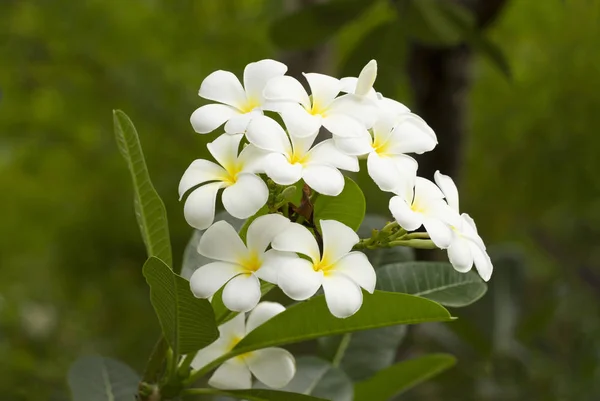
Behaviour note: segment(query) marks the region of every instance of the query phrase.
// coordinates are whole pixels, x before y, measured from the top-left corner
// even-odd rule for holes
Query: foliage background
[[[192,231],[185,223],[175,189],[182,172],[192,160],[202,156],[207,138],[194,134],[189,123],[190,113],[202,103],[196,92],[203,78],[213,70],[224,69],[240,73],[246,63],[266,57],[283,57],[268,35],[271,21],[286,12],[283,1],[261,0],[198,2],[180,0],[84,1],[4,1],[0,5],[0,187],[4,189],[0,204],[0,393],[4,400],[66,400],[65,371],[79,354],[95,353],[116,357],[141,370],[158,333],[141,268],[145,254],[133,213],[129,176],[113,140],[111,110],[118,107],[128,113],[138,128],[154,182],[168,209],[176,265]],[[600,397],[600,247],[600,190],[597,128],[600,124],[600,54],[596,48],[600,32],[600,2],[595,0],[543,1],[511,0],[488,32],[509,60],[514,77],[509,81],[485,59],[476,60],[474,86],[469,95],[470,113],[468,145],[460,176],[462,209],[471,213],[492,250],[496,268],[489,292],[481,303],[455,313],[462,318],[458,323],[421,326],[412,330],[399,352],[399,359],[420,351],[448,350],[459,357],[459,365],[432,383],[409,392],[404,399],[487,400],[592,400]],[[328,43],[329,61],[325,73],[337,74],[359,37],[375,19],[385,19],[388,11],[383,6],[359,18]],[[396,70],[402,84],[394,90],[378,89],[410,105],[411,93],[401,61]],[[371,198],[373,204],[385,204],[384,200]]]

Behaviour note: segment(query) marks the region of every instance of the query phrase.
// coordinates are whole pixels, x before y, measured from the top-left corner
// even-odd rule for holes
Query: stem
[[[145,368],[142,380],[144,382],[155,382],[157,379],[165,357],[168,347],[165,338],[161,335],[153,349],[150,357]]]
[[[342,336],[336,352],[333,358],[332,362],[332,366],[336,367],[340,367],[339,366],[350,343],[351,337],[351,333],[347,333]]]
[[[414,233],[406,234],[401,237],[402,240],[421,239],[430,239],[430,237],[428,233],[424,232],[416,232]]]
[[[187,377],[188,373],[188,371],[192,362],[196,355],[196,354],[197,353],[193,352],[186,355],[182,362],[179,366],[178,370],[178,374],[183,377]]]
[[[217,390],[208,388],[194,388],[190,389],[187,389],[183,390],[180,394],[181,397],[196,395],[212,394],[216,394]]]
[[[409,239],[411,240],[397,240],[393,241],[388,244],[389,247],[398,246],[405,246],[414,248],[419,249],[439,249],[431,240]]]

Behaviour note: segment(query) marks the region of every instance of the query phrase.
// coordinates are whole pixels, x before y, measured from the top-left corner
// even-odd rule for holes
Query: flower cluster
[[[434,182],[417,176],[418,164],[410,155],[431,151],[437,144],[436,134],[424,121],[399,102],[384,97],[373,89],[378,67],[374,60],[368,63],[358,76],[339,79],[318,73],[304,73],[310,92],[296,79],[286,75],[287,68],[283,63],[266,59],[245,66],[242,85],[232,72],[214,71],[201,84],[199,96],[217,102],[197,108],[190,118],[195,132],[205,135],[224,125],[223,133],[206,146],[215,161],[195,160],[184,173],[179,186],[179,197],[185,197],[184,216],[190,225],[205,232],[199,243],[198,253],[215,261],[199,268],[190,279],[191,288],[196,297],[209,298],[222,288],[222,302],[232,311],[242,313],[221,327],[221,339],[198,355],[193,365],[202,366],[235,345],[244,334],[257,325],[252,316],[261,315],[261,280],[276,285],[292,300],[306,300],[322,289],[329,309],[334,316],[344,318],[356,313],[362,305],[363,289],[372,294],[376,280],[375,270],[364,254],[353,250],[365,247],[353,229],[336,220],[323,220],[307,223],[304,214],[284,215],[269,203],[275,187],[281,195],[287,187],[303,181],[309,192],[338,197],[346,183],[340,170],[355,172],[359,170],[359,159],[366,159],[367,173],[381,190],[393,194],[388,206],[398,235],[423,228],[435,246],[447,250],[450,261],[458,272],[468,272],[474,265],[486,282],[492,274],[492,264],[472,219],[466,214],[459,214],[457,188],[450,177],[436,172]],[[236,378],[235,388],[249,386],[251,372],[269,386],[282,387],[293,377],[293,358],[282,350],[261,350],[278,355],[270,366],[258,352],[225,362],[214,374],[210,384],[226,387],[230,381],[221,381],[223,375]],[[224,221],[214,222],[216,198],[220,188],[223,207],[232,216],[241,219],[253,218],[244,235]],[[245,330],[243,312],[252,310]],[[328,138],[318,141],[322,132],[331,134]]]

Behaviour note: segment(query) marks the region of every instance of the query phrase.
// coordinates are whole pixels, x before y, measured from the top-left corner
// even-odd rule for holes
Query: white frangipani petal
[[[235,135],[221,135],[213,141],[207,144],[207,148],[211,154],[217,161],[222,166],[229,171],[235,168],[236,161],[237,161],[239,145],[243,137],[243,134],[237,134]]]
[[[281,304],[274,302],[264,301],[260,303],[249,313],[246,324],[246,334],[250,333],[253,330],[278,314],[286,310]]]
[[[207,365],[211,362],[215,360],[229,351],[227,341],[221,338],[219,338],[214,342],[206,347],[198,351],[191,364],[191,367],[196,370],[200,369]]]
[[[217,164],[203,159],[199,159],[192,162],[190,166],[185,171],[179,184],[178,193],[179,191],[180,200],[188,190],[200,184],[210,181],[221,181],[227,174],[226,170]]]
[[[303,170],[303,166],[299,163],[291,164],[287,157],[281,154],[273,153],[265,157],[264,164],[266,174],[275,182],[280,185],[290,185],[296,183],[302,178]]]
[[[358,137],[334,137],[333,139],[336,147],[344,153],[349,155],[353,155],[358,156],[367,154],[373,151],[373,147],[372,146],[373,140],[370,133],[364,129]]]
[[[239,174],[235,183],[224,190],[222,196],[223,207],[234,217],[241,219],[245,219],[255,214],[268,200],[268,189],[264,181],[254,174],[244,173]]]
[[[413,231],[419,228],[422,224],[422,218],[419,214],[414,212],[409,204],[400,196],[395,196],[390,199],[389,204],[389,209],[392,214],[394,218],[399,224],[402,227],[408,231]]]
[[[310,113],[302,106],[296,103],[281,106],[281,116],[290,134],[296,137],[305,137],[315,135],[317,134],[321,126],[323,119],[321,115],[314,115]]]
[[[270,283],[277,284],[279,271],[284,268],[295,259],[299,258],[296,253],[279,251],[271,249],[264,254],[262,265],[259,270],[254,274],[259,278]]]
[[[320,111],[326,109],[340,92],[342,87],[342,84],[339,79],[324,74],[314,73],[304,73],[304,75],[307,80],[311,90],[312,100],[312,110],[317,114],[321,114]]]
[[[287,70],[287,66],[280,62],[269,59],[264,59],[247,65],[244,70],[244,87],[248,100],[257,102],[262,104],[264,100],[263,92],[268,82],[275,77],[283,77]]]
[[[205,134],[211,132],[219,127],[235,116],[241,115],[239,110],[231,106],[220,104],[210,104],[201,107],[195,110],[190,117],[190,121],[195,132],[202,134]]]
[[[232,319],[224,323],[219,326],[220,339],[225,340],[228,344],[228,351],[232,349],[235,345],[236,341],[238,341],[245,336],[246,331],[245,326],[245,314],[239,314]]]
[[[225,286],[222,295],[222,299],[225,306],[230,310],[238,312],[247,312],[257,306],[261,296],[260,283],[257,277],[253,274],[240,274],[229,281]]]
[[[320,223],[323,239],[323,259],[327,260],[328,263],[334,263],[349,253],[354,245],[359,242],[360,239],[354,230],[344,224],[334,220],[321,220]]]
[[[245,133],[248,125],[253,119],[263,115],[261,110],[254,110],[249,112],[233,116],[226,123],[224,128],[226,133],[231,134],[236,134]]]
[[[271,244],[272,248],[280,251],[295,252],[303,254],[311,258],[314,263],[318,262],[320,259],[320,253],[318,245],[312,233],[305,227],[297,223],[290,223],[290,225],[281,233],[274,238]]]
[[[231,279],[242,272],[239,265],[226,262],[213,262],[202,266],[195,271],[190,278],[190,287],[193,294],[199,298],[209,298]]]
[[[292,299],[298,301],[307,299],[314,295],[321,285],[323,280],[323,271],[314,271],[313,264],[304,259],[298,258],[286,264],[284,268],[280,269],[278,277],[278,285],[285,294]]]
[[[245,173],[250,173],[257,174],[264,173],[264,160],[270,153],[251,144],[247,144],[242,150],[239,155],[237,160],[238,166],[241,166],[241,171]]]
[[[228,71],[218,70],[207,76],[202,83],[199,91],[199,95],[204,98],[226,104],[234,107],[238,109],[242,109],[246,101],[246,94],[238,78],[232,73]]]
[[[375,60],[370,60],[361,71],[359,75],[354,93],[360,96],[365,96],[369,94],[373,89],[373,85],[376,79],[377,75],[377,64]]]
[[[252,222],[248,228],[247,235],[247,246],[249,250],[258,253],[264,253],[266,249],[274,238],[288,227],[290,223],[289,219],[279,214],[268,214],[257,218]]]
[[[357,157],[347,155],[339,150],[332,139],[328,139],[319,143],[311,149],[308,153],[310,161],[319,164],[328,164],[340,169],[354,172],[359,171],[359,165]]]
[[[313,189],[319,193],[330,196],[336,196],[340,194],[344,187],[344,176],[334,167],[323,164],[309,163],[304,169],[302,175],[305,182]]]
[[[366,129],[362,123],[355,119],[347,115],[339,113],[341,114],[336,114],[328,115],[322,119],[322,125],[335,136],[346,138],[355,138],[360,136]]]
[[[245,362],[236,358],[234,358],[225,362],[218,368],[216,370],[211,377],[208,382],[209,385],[216,388],[233,390],[240,389],[248,389],[252,387],[251,373]]]
[[[474,244],[470,244],[475,266],[479,274],[483,280],[487,282],[491,277],[493,270],[493,266],[490,258],[486,251],[482,249]]]
[[[458,238],[453,240],[447,250],[449,259],[455,270],[464,273],[470,271],[473,265],[473,256],[469,245],[469,241],[461,238]]]
[[[421,118],[416,115],[410,113],[402,116],[392,131],[392,138],[387,150],[390,153],[398,154],[403,153],[415,153],[419,154],[433,150],[437,144],[437,139],[434,132]]]
[[[184,209],[184,216],[188,224],[196,229],[203,230],[209,227],[214,220],[217,191],[225,185],[221,182],[214,182],[202,186],[191,192],[185,202]]]
[[[341,318],[345,318],[350,316],[357,312],[362,304],[362,292],[359,286],[345,274],[337,272],[329,272],[323,279],[323,288],[327,305],[332,314],[336,317]]]
[[[342,273],[350,278],[358,285],[370,293],[373,293],[376,285],[376,276],[375,271],[365,254],[358,252],[351,252],[336,262],[336,271]]]
[[[253,144],[261,149],[284,154],[291,154],[292,150],[290,141],[281,125],[271,118],[266,116],[261,116],[252,120],[248,127],[246,134],[247,139]]]
[[[452,232],[449,226],[443,221],[437,218],[433,217],[425,217],[422,223],[434,244],[438,247],[442,249],[446,248],[451,244],[452,238]]]
[[[272,388],[281,388],[287,385],[295,375],[296,370],[294,356],[288,351],[281,348],[266,348],[254,352],[246,358],[247,365],[254,376],[263,383]]]
[[[297,102],[306,108],[310,108],[311,104],[310,99],[308,94],[300,82],[291,76],[280,76],[269,80],[263,92],[264,97],[266,100],[287,101]]]
[[[246,258],[248,254],[246,247],[240,238],[237,232],[232,225],[222,219],[208,228],[202,236],[198,244],[198,252],[202,255],[208,258],[237,264],[240,258]]]
[[[368,97],[360,96],[352,94],[346,94],[335,99],[329,107],[327,115],[337,115],[339,114],[349,116],[359,122],[363,128],[367,129],[372,127],[376,121],[379,115],[376,101]]]
[[[376,152],[371,152],[367,158],[367,166],[369,175],[382,191],[393,191],[398,185],[398,180],[403,178],[398,176],[400,173],[396,167],[395,161],[389,157],[382,157]]]
[[[451,177],[440,173],[439,170],[435,172],[434,177],[435,182],[440,189],[443,193],[449,206],[453,208],[457,212],[459,212],[459,199],[457,187]]]

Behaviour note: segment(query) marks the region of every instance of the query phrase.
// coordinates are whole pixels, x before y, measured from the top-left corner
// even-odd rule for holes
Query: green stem
[[[161,335],[153,349],[150,357],[145,368],[142,380],[144,382],[152,383],[157,381],[163,363],[168,349],[168,346],[164,337]]]
[[[389,247],[398,246],[403,246],[410,247],[418,249],[439,249],[431,240],[415,239],[411,239],[409,240],[399,240],[393,241],[388,244]]]
[[[178,371],[178,375],[181,377],[187,377],[188,375],[190,366],[196,355],[196,351],[191,353],[187,354],[179,366]]]
[[[424,232],[416,232],[412,233],[403,235],[400,239],[404,240],[419,239],[430,239],[430,237],[428,233]]]
[[[337,367],[339,367],[340,364],[350,343],[351,338],[352,334],[351,333],[347,333],[342,336],[336,352],[333,358],[332,362],[332,366]]]

